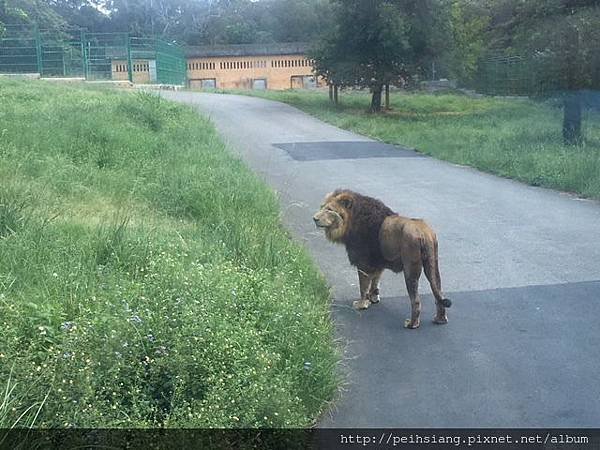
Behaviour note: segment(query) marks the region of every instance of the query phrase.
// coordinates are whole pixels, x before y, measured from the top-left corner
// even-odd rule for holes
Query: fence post
[[[128,78],[131,83],[133,83],[133,67],[132,63],[131,46],[131,38],[129,34],[129,33],[126,34],[127,52],[127,58],[128,74]]]
[[[34,25],[35,39],[36,51],[37,69],[40,76],[41,78],[43,75],[42,51],[41,37],[37,23]]]
[[[86,80],[88,80],[88,66],[87,49],[85,32],[82,28],[82,30],[80,30],[80,43],[81,51],[82,65],[83,75]]]
[[[155,63],[156,78],[155,83],[164,83],[163,70],[163,59],[162,48],[158,48],[160,43],[156,36],[153,36],[152,45],[154,53]]]

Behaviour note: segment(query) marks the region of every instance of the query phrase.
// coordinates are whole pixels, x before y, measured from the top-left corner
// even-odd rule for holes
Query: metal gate
[[[140,83],[153,83],[185,85],[187,73],[185,56],[182,48],[176,44],[167,42],[157,37],[135,37],[125,33],[91,33],[81,29],[53,30],[40,30],[35,26],[7,25],[5,31],[0,37],[0,73],[21,74],[38,74],[42,77],[82,77],[88,80],[122,80]]]

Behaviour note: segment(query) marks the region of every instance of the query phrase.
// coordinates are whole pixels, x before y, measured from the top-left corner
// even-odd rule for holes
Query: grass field
[[[143,93],[132,94],[0,79],[0,426],[73,427],[297,427],[310,425],[335,392],[338,355],[334,347],[327,285],[305,253],[281,227],[276,196],[225,148],[211,124],[189,108]]]
[[[389,143],[412,147],[435,157],[532,184],[580,194],[585,197],[600,198],[600,114],[587,111],[584,117],[585,146],[579,147],[562,146],[562,110],[559,103],[547,102],[542,103],[526,100],[486,98],[472,98],[457,94],[391,93],[391,111],[378,115],[367,113],[370,97],[367,93],[341,93],[339,106],[332,106],[325,91],[245,91],[237,92],[285,102],[334,125]]]

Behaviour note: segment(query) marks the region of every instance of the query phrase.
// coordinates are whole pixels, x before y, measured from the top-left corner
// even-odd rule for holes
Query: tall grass
[[[16,381],[12,379],[12,368],[7,377],[5,389],[0,392],[0,429],[7,430],[17,428],[30,428],[34,426],[47,399],[49,394],[39,401],[22,410],[18,416],[14,418],[18,403],[22,401],[17,388],[21,388]],[[0,433],[0,446],[4,438]]]
[[[277,198],[238,160],[227,151],[211,124],[192,110],[148,94],[127,94],[30,82],[0,80],[0,296],[0,385],[7,385],[11,406],[2,410],[3,427],[36,410],[35,426],[118,427],[291,427],[311,425],[336,388],[335,365],[338,357],[333,345],[326,284],[306,254],[280,226]]]
[[[487,98],[472,98],[458,94],[393,93],[391,97],[391,110],[378,116],[367,112],[370,98],[366,93],[350,92],[341,94],[339,107],[330,104],[326,93],[311,91],[246,91],[240,92],[285,102],[334,125],[390,143],[413,147],[424,153],[456,163],[472,166],[481,170],[516,179],[531,184],[577,193],[585,197],[600,198],[600,113],[587,110],[583,120],[585,139],[582,147],[564,146],[562,142],[562,110],[559,102]]]

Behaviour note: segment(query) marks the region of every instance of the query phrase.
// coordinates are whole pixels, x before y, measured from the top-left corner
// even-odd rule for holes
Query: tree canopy
[[[0,0],[0,24],[36,24],[43,29],[52,29],[69,26],[81,27],[93,32],[130,32],[137,35],[159,35],[165,38],[190,45],[213,44],[232,44],[307,41],[317,38],[321,31],[329,27],[330,17],[330,0],[104,0]]]
[[[325,33],[310,53],[314,60],[317,73],[336,86],[356,86],[369,88],[373,95],[370,109],[375,112],[381,110],[381,94],[384,86],[391,83],[402,84],[423,73],[427,65],[435,58],[440,56],[448,47],[450,27],[446,14],[448,3],[438,0],[332,0],[334,7],[334,24],[329,32]]]
[[[37,24],[49,29],[59,29],[67,24],[66,20],[57,12],[52,7],[49,3],[43,0],[0,0],[0,33],[4,29],[4,25],[28,25]]]

